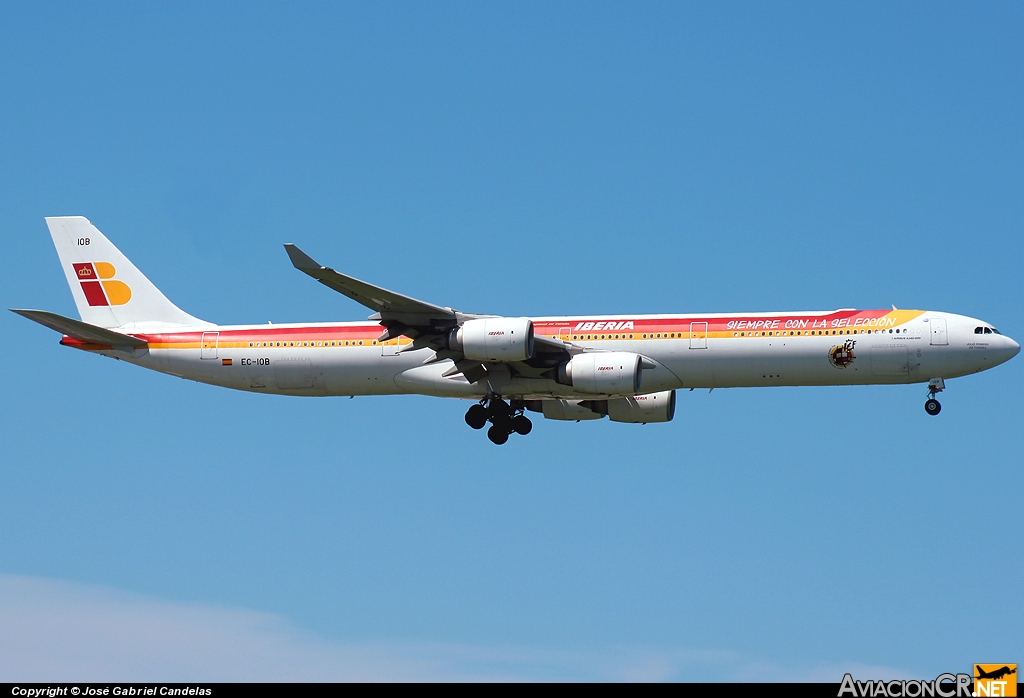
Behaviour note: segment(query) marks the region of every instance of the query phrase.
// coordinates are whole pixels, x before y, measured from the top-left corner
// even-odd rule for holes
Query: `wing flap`
[[[126,346],[137,347],[147,345],[146,341],[138,338],[45,311],[20,309],[11,309],[11,311],[46,327],[73,338],[94,344],[114,346]]]

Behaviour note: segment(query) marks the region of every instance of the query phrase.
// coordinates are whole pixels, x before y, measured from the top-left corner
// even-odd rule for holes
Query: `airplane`
[[[677,389],[928,383],[927,414],[938,415],[945,380],[987,370],[1016,356],[1021,346],[986,322],[953,313],[902,309],[710,314],[547,317],[508,317],[467,313],[419,300],[358,280],[318,263],[293,244],[284,245],[293,267],[374,312],[366,321],[305,324],[218,325],[195,318],[174,305],[85,217],[45,218],[78,310],[79,320],[40,310],[11,310],[62,334],[60,344],[190,380],[252,392],[304,396],[413,394],[473,400],[464,419],[474,430],[490,425],[486,435],[495,444],[504,444],[513,433],[525,435],[533,429],[527,411],[555,420],[602,420],[631,423],[663,423],[673,420]]]
[[[990,672],[986,672],[976,665],[976,670],[977,676],[974,678],[983,679],[992,679],[997,680],[1002,678],[1005,676],[1016,673],[1016,668],[1011,669],[1010,666],[1005,666]]]

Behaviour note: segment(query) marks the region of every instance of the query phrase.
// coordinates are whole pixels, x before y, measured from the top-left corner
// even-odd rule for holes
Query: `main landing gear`
[[[482,429],[489,421],[492,425],[487,432],[488,438],[495,444],[505,444],[512,433],[527,435],[532,429],[532,421],[523,414],[525,407],[520,401],[513,400],[510,405],[497,396],[489,396],[477,404],[470,407],[465,416],[466,423],[474,429]]]
[[[934,378],[929,381],[929,386],[928,399],[925,403],[925,409],[928,414],[933,416],[938,415],[941,410],[941,405],[937,399],[935,399],[936,394],[944,390],[944,380],[941,378]]]

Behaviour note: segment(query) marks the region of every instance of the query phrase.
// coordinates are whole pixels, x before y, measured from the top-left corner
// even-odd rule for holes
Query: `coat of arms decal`
[[[852,364],[855,359],[854,348],[856,341],[847,339],[843,344],[832,347],[829,352],[829,361],[837,368],[843,369]]]

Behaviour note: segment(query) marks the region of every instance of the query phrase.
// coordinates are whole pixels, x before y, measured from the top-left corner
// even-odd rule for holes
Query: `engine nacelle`
[[[532,322],[525,318],[481,318],[467,321],[448,335],[448,348],[462,352],[467,359],[477,361],[524,361],[532,357],[534,350],[534,331]]]
[[[558,399],[556,400],[549,400],[537,401],[542,403],[540,411],[542,411],[544,418],[556,420],[573,421],[602,419],[604,415],[593,411],[581,405],[579,400],[570,400]]]
[[[640,391],[641,375],[641,355],[629,352],[590,352],[575,355],[569,361],[558,368],[558,382],[572,387],[580,392],[589,394],[628,395],[636,394]]]
[[[676,400],[675,390],[630,397],[609,399],[607,403],[607,413],[611,421],[629,423],[651,423],[668,422],[673,419]]]

